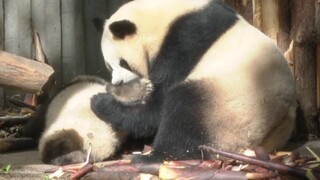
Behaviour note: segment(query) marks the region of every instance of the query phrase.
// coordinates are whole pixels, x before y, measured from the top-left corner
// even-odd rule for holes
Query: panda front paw
[[[148,79],[143,78],[139,78],[123,84],[118,85],[114,85],[110,83],[106,83],[106,92],[111,94],[115,99],[115,100],[124,105],[129,106],[145,105],[146,103],[149,99],[153,91],[153,86],[152,82]]]
[[[141,92],[143,92],[142,98],[141,98],[143,103],[147,103],[146,102],[150,97],[154,90],[154,87],[152,82],[151,81],[151,80],[143,78],[140,80],[141,88]]]
[[[135,163],[161,163],[167,159],[164,154],[155,152],[151,152],[151,154],[145,155],[134,155],[132,159],[132,162]]]
[[[91,99],[91,108],[94,113],[101,119],[106,120],[110,119],[109,116],[110,116],[109,113],[110,112],[112,111],[111,107],[113,106],[114,98],[111,94],[107,93],[98,93],[100,94],[94,95]]]

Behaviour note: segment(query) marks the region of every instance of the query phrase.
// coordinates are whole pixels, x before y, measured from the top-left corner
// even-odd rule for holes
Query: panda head
[[[112,84],[126,83],[138,77],[148,78],[149,70],[152,61],[157,55],[164,39],[172,23],[178,18],[183,15],[196,10],[207,4],[210,0],[135,0],[124,5],[107,20],[104,27],[101,44],[103,54],[106,64],[111,66],[112,70]]]

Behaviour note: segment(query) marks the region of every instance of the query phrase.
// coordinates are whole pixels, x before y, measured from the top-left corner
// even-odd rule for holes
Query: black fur
[[[126,38],[125,37],[125,36],[130,35],[136,33],[136,28],[135,24],[127,20],[123,20],[121,21],[115,22],[110,25],[109,24],[109,29],[115,37],[122,39]]]
[[[139,137],[156,135],[154,142],[154,147],[155,151],[149,156],[135,156],[134,162],[145,161],[161,161],[165,159],[178,159],[201,158],[201,153],[198,146],[207,142],[206,133],[201,130],[207,129],[201,125],[201,121],[203,114],[201,111],[206,97],[201,90],[199,84],[195,84],[195,82],[181,83],[187,77],[203,55],[210,47],[224,32],[235,24],[238,19],[235,13],[224,5],[216,1],[212,1],[204,8],[198,11],[193,12],[183,16],[173,23],[166,37],[158,55],[152,62],[149,76],[155,88],[150,100],[145,106],[141,105],[132,107],[122,105],[111,96],[107,94],[100,94],[93,97],[91,103],[91,107],[96,114],[102,119],[108,119],[115,127],[134,134]],[[205,158],[209,156],[204,154]]]
[[[68,164],[71,159],[65,154],[76,151],[81,151],[83,147],[83,140],[79,134],[75,130],[71,129],[66,129],[66,130],[56,133],[48,139],[45,143],[43,151],[45,152],[42,157],[41,157],[44,163],[54,163],[59,165],[63,165]],[[82,152],[82,156],[77,158],[79,163],[84,159],[85,161],[86,154]],[[59,138],[64,136],[64,139]],[[73,161],[75,160],[74,158]]]
[[[181,17],[175,22],[173,24],[166,37],[157,57],[152,62],[150,72],[150,78],[153,83],[156,84],[166,85],[166,89],[173,84],[184,80],[199,61],[201,57],[210,47],[224,32],[235,24],[238,19],[235,13],[226,6],[213,0],[206,8],[193,12]]]
[[[200,154],[198,146],[206,144],[208,135],[202,130],[206,129],[199,120],[204,118],[203,115],[204,106],[206,103],[206,93],[201,89],[201,85],[195,82],[189,82],[180,84],[169,89],[164,102],[162,110],[161,122],[156,136],[154,142],[153,146],[155,150],[152,156],[136,156],[134,159],[135,162],[157,161],[167,159],[167,160],[178,159],[180,160],[193,158],[196,159],[201,159],[203,154],[204,158],[209,158],[207,153]]]
[[[123,104],[115,99],[114,96],[108,93],[100,93],[94,96],[91,101],[91,108],[100,119],[106,120],[112,124],[116,129],[120,129],[125,131],[128,133],[133,135],[138,138],[141,137],[146,137],[154,136],[159,126],[159,118],[160,116],[158,103],[153,100],[154,103],[146,103],[149,105],[132,105],[128,106]],[[158,114],[158,116],[155,115]]]

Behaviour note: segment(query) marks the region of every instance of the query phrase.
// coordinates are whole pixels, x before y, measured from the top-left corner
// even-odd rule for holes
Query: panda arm
[[[92,97],[91,102],[91,109],[98,117],[106,122],[111,123],[116,129],[120,129],[133,134],[137,137],[147,137],[154,136],[157,130],[160,121],[160,117],[157,102],[156,100],[150,100],[146,105],[128,106],[116,100],[111,94],[107,93],[100,93]]]

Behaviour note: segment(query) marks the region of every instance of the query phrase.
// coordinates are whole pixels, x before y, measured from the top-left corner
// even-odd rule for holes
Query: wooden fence
[[[77,75],[82,74],[93,74],[108,78],[108,74],[103,61],[100,46],[100,35],[94,26],[93,19],[98,17],[103,18],[109,17],[125,0],[0,0],[0,49],[15,54],[29,58],[33,58],[32,39],[32,28],[36,29],[39,33],[45,53],[49,61],[50,65],[54,68],[57,86],[54,91],[62,85]],[[3,106],[5,96],[10,96],[21,93],[10,89],[0,89],[0,107]]]

